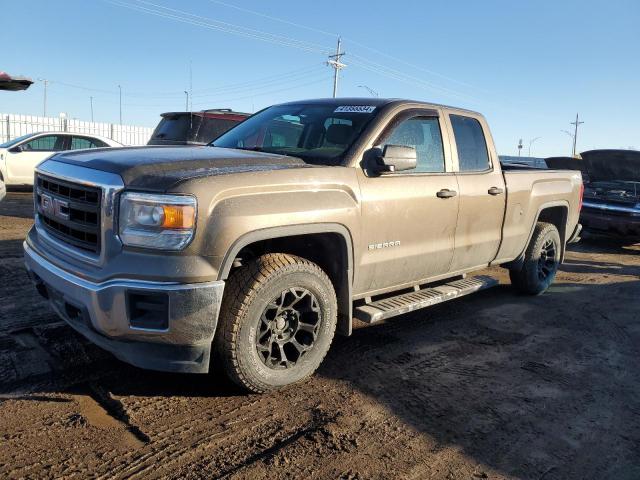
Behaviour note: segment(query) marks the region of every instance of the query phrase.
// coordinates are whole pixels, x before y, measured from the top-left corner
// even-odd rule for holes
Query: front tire
[[[538,222],[525,253],[524,262],[521,269],[510,269],[509,273],[512,285],[519,292],[531,295],[539,295],[546,291],[554,280],[560,263],[561,255],[561,239],[557,228],[552,223]]]
[[[214,357],[230,379],[243,388],[256,393],[277,389],[303,380],[313,374],[324,358],[329,348],[335,332],[337,315],[337,302],[333,286],[329,278],[319,266],[303,258],[286,254],[266,254],[233,272],[228,281],[220,312],[220,320],[214,342]]]

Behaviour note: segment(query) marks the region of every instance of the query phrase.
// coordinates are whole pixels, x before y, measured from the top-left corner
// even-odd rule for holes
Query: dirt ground
[[[632,246],[605,238],[591,238],[572,248],[554,286],[543,296],[533,298],[514,295],[503,269],[484,271],[500,279],[500,287],[374,326],[358,328],[351,338],[337,337],[321,369],[309,382],[270,395],[245,395],[214,376],[183,376],[144,371],[124,364],[81,338],[55,316],[31,286],[23,269],[21,243],[31,223],[31,193],[14,191],[0,205],[0,477],[19,478],[259,478],[430,479],[516,478],[531,479],[640,479],[640,245]]]

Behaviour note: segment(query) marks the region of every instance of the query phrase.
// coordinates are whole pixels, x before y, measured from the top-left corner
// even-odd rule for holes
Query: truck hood
[[[545,163],[549,169],[569,170],[578,170],[585,174],[586,170],[586,163],[582,159],[571,157],[549,157],[545,159]]]
[[[625,181],[640,182],[640,151],[626,150],[594,150],[581,153],[581,157],[586,164],[586,168],[589,176],[590,181]]]
[[[309,167],[303,160],[293,157],[242,150],[203,146],[201,147],[138,147],[110,148],[63,152],[52,157],[53,161],[114,173],[120,175],[126,186],[155,191],[163,191],[179,182],[195,178],[247,172]]]

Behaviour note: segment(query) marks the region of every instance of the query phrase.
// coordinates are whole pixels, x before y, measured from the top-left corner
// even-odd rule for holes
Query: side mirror
[[[9,149],[8,151],[12,153],[19,153],[23,151],[23,150],[22,146],[18,145],[19,146],[15,146]]]
[[[379,157],[378,162],[382,168],[380,169],[385,172],[395,172],[415,169],[417,166],[417,153],[415,147],[398,145],[386,145],[383,150],[381,157]]]

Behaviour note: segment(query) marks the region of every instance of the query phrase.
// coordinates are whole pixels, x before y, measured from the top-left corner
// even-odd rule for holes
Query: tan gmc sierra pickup
[[[62,152],[37,167],[34,195],[36,221],[24,244],[26,266],[39,292],[72,327],[122,360],[143,368],[179,372],[207,372],[215,365],[246,390],[262,392],[300,381],[313,373],[326,355],[335,332],[350,335],[354,318],[371,323],[471,293],[496,283],[491,278],[466,274],[495,264],[508,268],[514,288],[529,295],[545,292],[563,259],[566,244],[578,239],[582,182],[579,172],[501,166],[485,118],[472,111],[407,100],[343,98],[302,101],[272,106],[257,113],[204,147],[140,147]]]

